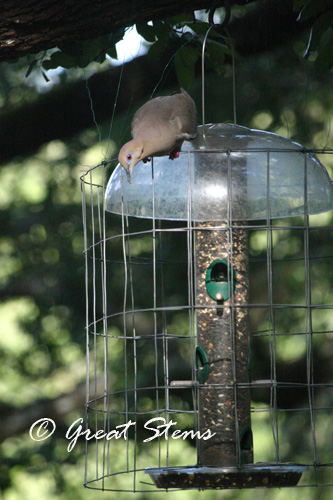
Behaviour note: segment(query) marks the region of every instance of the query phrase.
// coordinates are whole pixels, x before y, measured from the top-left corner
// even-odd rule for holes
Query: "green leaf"
[[[61,51],[57,51],[52,54],[50,59],[48,60],[44,60],[42,64],[43,68],[47,70],[52,69],[54,69],[60,66],[67,69],[71,68],[76,66],[76,61],[74,57],[64,53]]]
[[[315,17],[317,17],[321,14],[327,11],[332,10],[332,0],[308,0],[301,11],[299,15],[297,20],[303,22]]]
[[[106,57],[106,52],[103,51],[100,55],[95,58],[95,61],[99,63],[100,64],[101,64],[105,61]]]
[[[174,16],[167,19],[166,22],[172,26],[179,27],[179,28],[190,24],[188,23],[193,23],[194,19],[194,17],[193,13],[185,13],[178,15]]]
[[[115,44],[124,36],[124,30],[122,29],[110,35],[103,36],[90,40],[68,44],[60,47],[60,50],[51,55],[51,58],[43,63],[44,69],[52,69],[61,66],[67,69],[75,67],[85,68],[90,62],[95,61],[102,63],[105,59],[107,52],[114,57],[118,56],[116,55]]]
[[[206,22],[197,22],[193,23],[189,26],[196,34],[204,36],[210,27],[210,24]],[[212,29],[211,31],[213,31]]]
[[[189,87],[192,82],[194,78],[194,67],[190,68],[186,66],[184,66],[181,55],[179,53],[175,55],[174,62],[178,81],[180,86],[186,89]]]
[[[82,49],[82,43],[74,43],[70,44],[67,44],[63,46],[60,47],[61,52],[66,54],[72,56],[73,58],[78,56],[80,53]]]
[[[194,37],[192,33],[188,31],[185,31],[181,36],[181,42],[184,43],[191,43],[194,39]]]
[[[188,27],[195,32],[197,36],[203,37],[205,36],[209,28],[211,27],[209,23],[197,21],[198,22],[193,23]],[[211,29],[209,33],[209,37],[210,39],[215,38],[213,39],[217,38],[221,41],[221,35],[220,35],[213,29]]]
[[[28,77],[31,73],[35,67],[38,61],[38,59],[34,59],[36,60],[32,61],[28,67],[28,68],[25,74],[25,78],[29,78]]]
[[[230,49],[218,42],[212,40],[208,40],[206,47],[206,56],[210,64],[215,70],[218,74],[222,75],[225,74],[226,69],[225,68],[225,54],[230,53]]]
[[[321,74],[327,72],[332,68],[333,64],[333,36],[331,33],[331,37],[326,43],[320,51],[316,59],[315,64],[316,71]]]
[[[195,64],[199,57],[199,53],[194,47],[188,46],[183,46],[177,53],[174,59],[174,62],[177,76],[180,86],[185,88],[185,89],[189,87],[193,80],[195,75]]]
[[[117,43],[124,38],[125,30],[126,29],[122,28],[116,31],[111,34],[107,35],[108,41],[109,43],[109,47]]]
[[[109,41],[107,37],[102,37],[96,39],[89,42],[84,42],[83,50],[84,58],[90,62],[94,60],[99,61],[105,61],[105,53],[109,46]]]
[[[50,80],[47,76],[43,70],[42,71],[42,75],[45,81],[48,83]]]
[[[142,36],[147,42],[151,42],[151,43],[155,42],[156,38],[156,31],[154,27],[150,25],[144,23],[140,23],[136,25],[136,27],[138,34]]]
[[[98,40],[94,40],[87,42],[83,42],[80,49],[75,57],[76,63],[75,65],[82,68],[87,66],[91,61],[96,59],[102,52],[104,47],[100,44]]]
[[[172,32],[167,24],[161,21],[153,21],[153,26],[155,30],[156,35],[159,41],[160,40],[166,40],[170,32]]]
[[[114,59],[118,59],[118,55],[117,53],[116,46],[114,45],[108,48],[110,49],[107,50],[107,54],[112,58]]]
[[[329,29],[333,21],[333,11],[321,15],[315,22],[312,27],[310,36],[307,48],[304,57],[308,56],[310,52],[316,50],[324,33]]]
[[[293,5],[293,11],[295,12],[299,12],[299,10],[303,7],[307,0],[294,0]]]
[[[155,60],[159,59],[162,55],[165,49],[166,43],[165,45],[165,41],[161,40],[157,40],[150,48],[148,52],[148,57],[153,60]]]
[[[116,43],[118,43],[123,37],[125,33],[125,29],[121,29],[117,31],[108,36],[108,47],[106,51],[107,54],[111,57],[115,59],[119,59],[118,58],[116,47]]]
[[[105,55],[110,46],[114,45],[115,42],[110,37],[106,36],[102,36],[92,40],[85,41],[80,43],[78,50],[73,46],[74,51],[77,50],[76,61],[76,65],[79,67],[84,67],[88,65],[91,61],[103,62],[105,59]],[[71,54],[69,50],[62,49],[67,53]],[[75,55],[75,52],[72,54]]]
[[[181,50],[181,54],[183,61],[184,64],[189,67],[196,63],[196,62],[200,56],[199,51],[195,48],[191,46],[187,45],[188,46],[184,46]]]

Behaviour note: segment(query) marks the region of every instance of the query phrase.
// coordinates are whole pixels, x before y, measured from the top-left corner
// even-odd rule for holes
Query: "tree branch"
[[[73,84],[61,86],[42,96],[38,100],[2,114],[0,118],[0,140],[1,162],[7,161],[15,156],[31,154],[43,144],[54,139],[64,140],[93,125],[91,110],[85,81],[79,81]],[[126,112],[129,108],[132,101],[136,102],[148,98],[163,74],[169,58],[152,62],[144,55],[128,63],[124,64],[119,95],[117,95],[117,87],[120,77],[121,67],[115,67],[102,73],[97,73],[87,80],[89,87],[96,117],[98,123],[108,119],[114,113],[114,104],[117,96],[117,113]],[[306,29],[305,23],[298,24],[292,8],[292,0],[268,0],[241,18],[235,18],[228,28],[230,35],[235,39],[237,51],[244,56],[249,56],[284,44],[299,35],[300,31]],[[177,86],[177,79],[171,63],[163,81],[163,88]]]
[[[100,0],[96,1],[86,0],[28,0],[24,2],[20,0],[2,0],[0,19],[0,60],[9,60],[49,49],[75,41],[79,41],[91,39],[114,32],[118,29],[155,19],[161,19],[178,14],[211,7],[214,0],[180,0],[176,2],[172,0],[142,0],[135,2],[131,0]],[[257,0],[231,0],[231,4],[238,3],[250,3]],[[218,7],[224,4],[222,0],[217,3]]]

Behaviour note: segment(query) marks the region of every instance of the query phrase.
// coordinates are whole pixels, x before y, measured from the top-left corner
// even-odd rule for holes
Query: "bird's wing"
[[[197,131],[197,112],[196,107],[194,102],[187,92],[183,89],[181,89],[181,93],[174,96],[169,96],[175,98],[175,102],[173,108],[173,113],[172,120],[178,121],[180,130],[184,139],[192,139],[196,137]]]
[[[138,109],[133,118],[131,126],[131,132],[133,137],[136,137],[141,128],[151,124],[155,127],[160,120],[162,106],[161,106],[160,100],[164,98],[158,97],[147,102],[142,106]]]
[[[197,124],[196,113],[196,108],[194,102],[187,92],[182,89],[182,93],[163,97],[158,97],[149,101],[142,106],[135,114],[132,121],[132,136],[136,137],[143,129],[160,127],[169,129],[169,133],[173,134],[178,139],[193,139],[196,135]]]

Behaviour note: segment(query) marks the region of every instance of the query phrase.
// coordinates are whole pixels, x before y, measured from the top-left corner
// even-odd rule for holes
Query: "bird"
[[[178,157],[184,140],[194,140],[197,134],[197,112],[195,104],[193,100],[185,90],[181,88],[181,92],[176,94],[161,97],[157,97],[148,101],[136,111],[132,121],[131,128],[132,140],[123,145],[119,153],[118,158],[119,162],[126,171],[128,182],[131,183],[131,177],[133,169],[137,163],[141,160],[145,163],[151,159],[151,157],[169,155],[169,159],[173,160]]]

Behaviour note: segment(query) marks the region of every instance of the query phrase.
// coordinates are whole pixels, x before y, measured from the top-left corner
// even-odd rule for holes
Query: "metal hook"
[[[214,28],[217,32],[220,32],[225,29],[230,19],[231,15],[231,10],[229,0],[222,0],[223,4],[223,6],[225,9],[225,17],[222,23],[220,24],[214,24],[214,19],[213,21],[215,11],[217,7],[217,3],[221,4],[221,0],[215,0],[213,4],[213,5],[209,11],[209,22],[210,26]]]
[[[210,32],[213,28],[217,33],[225,38],[225,34],[222,33],[229,21],[231,16],[231,9],[229,0],[215,0],[209,12],[209,22],[210,26],[207,31],[203,41],[202,50],[202,125],[205,126],[205,53],[206,43]],[[217,7],[217,3],[221,4],[222,2],[225,9],[225,18],[221,24],[214,24],[214,14]],[[234,52],[233,46],[231,43],[233,62],[233,84],[235,90],[235,75]],[[234,89],[233,97],[234,105],[234,122],[236,125],[236,114],[235,93]],[[203,129],[203,137],[205,140],[205,129]],[[230,38],[227,31],[227,35],[230,40]]]

